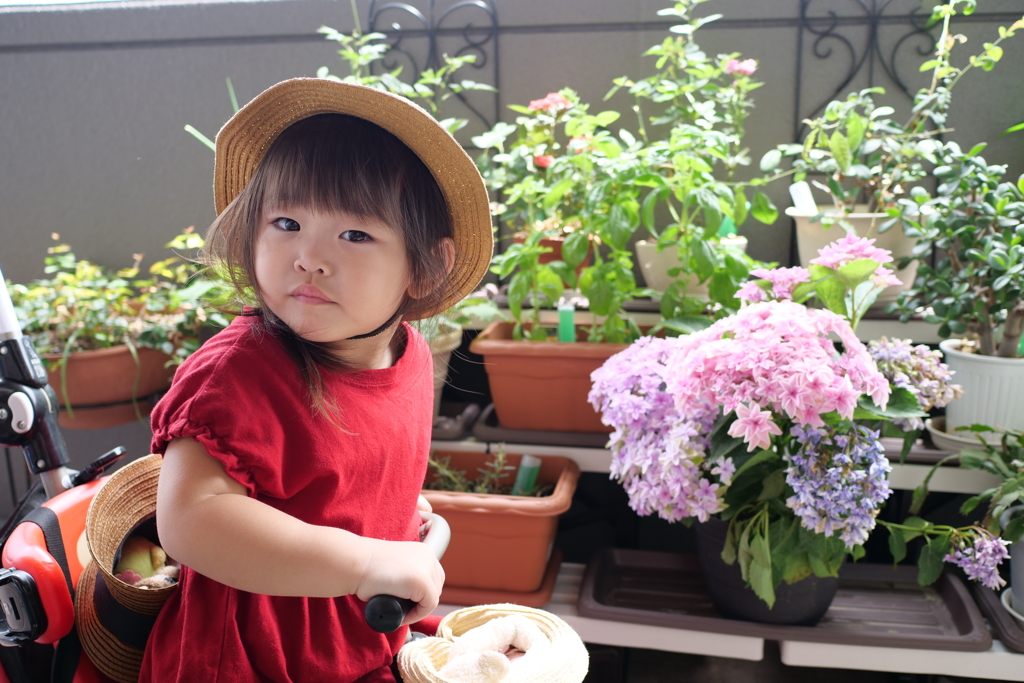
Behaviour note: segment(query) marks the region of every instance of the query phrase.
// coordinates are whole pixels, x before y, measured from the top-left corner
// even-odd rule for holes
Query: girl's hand
[[[444,571],[431,549],[421,542],[404,542],[386,541],[365,538],[369,555],[366,562],[355,595],[364,602],[377,595],[388,595],[411,600],[417,603],[403,621],[402,625],[415,623],[431,613],[438,604],[441,590],[444,582]]]

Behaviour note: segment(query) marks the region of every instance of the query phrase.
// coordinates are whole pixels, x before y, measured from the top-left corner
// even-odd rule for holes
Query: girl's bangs
[[[284,131],[270,148],[262,164],[262,206],[265,210],[273,207],[300,206],[319,213],[342,212],[364,217],[374,217],[390,225],[396,225],[399,217],[394,214],[401,182],[396,173],[401,166],[393,163],[393,151],[380,138],[389,134],[367,122],[345,116],[328,114],[312,117]],[[369,125],[377,131],[365,130]]]

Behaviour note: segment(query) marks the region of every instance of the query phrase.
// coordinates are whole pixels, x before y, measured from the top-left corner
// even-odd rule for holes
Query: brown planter
[[[512,339],[513,323],[494,322],[471,342],[470,351],[483,356],[495,408],[501,428],[512,429],[609,433],[613,429],[601,423],[600,416],[586,400],[591,388],[590,375],[612,355],[627,348],[628,344],[518,341]]]
[[[552,251],[539,255],[538,260],[538,264],[546,264],[558,260],[563,260],[562,253],[562,248],[565,238],[558,235],[558,237],[545,237],[541,239],[540,246],[553,249]],[[590,265],[591,259],[591,247],[588,247],[588,251],[580,265],[575,269],[578,277],[584,268]],[[518,232],[513,235],[513,242],[517,244],[522,244],[526,241],[527,234],[523,232]]]
[[[62,388],[62,372],[59,366],[48,371],[48,382],[56,393],[61,406],[60,425],[73,428],[98,428],[127,423],[137,418],[132,398],[141,399],[168,388],[176,368],[163,366],[171,358],[167,354],[147,347],[137,347],[139,367],[127,346],[122,345],[104,349],[75,352],[69,355],[67,363],[66,385],[75,419],[69,418],[63,408],[67,405]],[[141,416],[147,415],[153,406],[149,401],[137,400]],[[44,358],[52,365],[60,362],[61,354],[44,354]],[[138,388],[132,392],[138,377]]]
[[[552,456],[541,456],[542,463],[537,483],[556,483],[552,496],[532,497],[422,490],[434,511],[445,519],[451,527],[451,541],[441,561],[446,574],[446,585],[461,587],[525,593],[536,591],[541,587],[552,548],[559,515],[569,509],[580,473],[578,466],[570,459]],[[493,455],[467,452],[437,452],[434,457],[449,457],[452,468],[472,474],[491,460]],[[507,454],[507,464],[517,466],[522,456],[518,454]]]

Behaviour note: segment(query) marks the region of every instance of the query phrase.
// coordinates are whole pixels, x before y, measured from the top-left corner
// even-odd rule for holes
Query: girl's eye
[[[355,242],[359,242],[372,241],[372,237],[368,234],[359,230],[348,230],[341,233],[341,238],[348,241]]]
[[[272,224],[282,230],[287,231],[298,231],[300,227],[299,223],[293,219],[285,217],[280,217],[271,222]]]

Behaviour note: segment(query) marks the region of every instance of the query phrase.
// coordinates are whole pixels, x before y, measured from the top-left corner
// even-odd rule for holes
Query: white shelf
[[[505,450],[511,453],[527,453],[535,455],[550,455],[566,457],[575,461],[582,471],[608,473],[610,469],[611,455],[607,449],[506,443]],[[932,478],[929,487],[930,491],[970,494],[976,494],[1000,483],[998,478],[988,472],[945,466],[939,469]],[[920,484],[931,469],[931,465],[893,463],[890,475],[890,486],[895,489],[913,490]],[[487,452],[489,447],[493,445],[472,438],[462,441],[436,441],[431,444],[433,449],[454,451]]]
[[[955,676],[1013,681],[1024,681],[1024,654],[1008,651],[997,639],[987,652],[968,652],[842,645],[789,641],[780,642],[781,660],[786,665],[800,666]]]
[[[826,644],[796,641],[780,641],[781,660],[786,665],[921,674],[938,674],[1024,682],[1024,655],[1008,651],[998,640],[986,652],[968,652]],[[576,606],[585,565],[563,562],[551,601],[541,608],[562,618],[588,643],[759,661],[763,659],[764,638],[711,633],[596,619],[580,616]],[[442,604],[433,613],[443,615],[455,610],[460,606]]]
[[[541,608],[562,618],[576,631],[584,642],[607,645],[648,649],[759,661],[763,658],[763,638],[708,633],[647,625],[596,619],[580,616],[576,606],[585,565],[563,562],[551,601]],[[433,614],[444,615],[460,607],[441,604]]]

